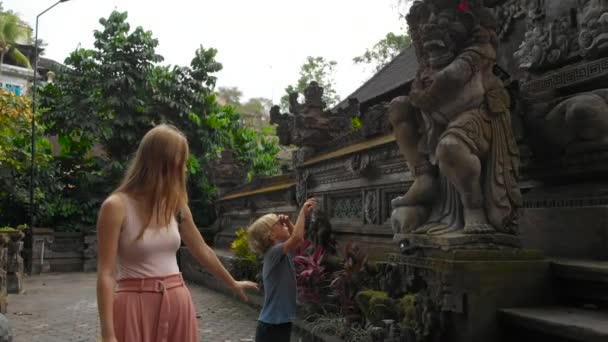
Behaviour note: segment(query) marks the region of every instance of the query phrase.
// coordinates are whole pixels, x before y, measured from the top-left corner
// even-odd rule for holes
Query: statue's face
[[[440,68],[449,64],[455,58],[454,43],[451,38],[448,31],[446,29],[435,24],[428,24],[423,27],[423,35],[424,39],[423,46],[424,51],[428,59],[429,64],[434,68]]]

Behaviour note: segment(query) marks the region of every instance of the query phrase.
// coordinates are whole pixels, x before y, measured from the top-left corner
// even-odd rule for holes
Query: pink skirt
[[[198,325],[191,296],[180,273],[171,276],[139,279],[134,278],[119,280],[114,300],[114,322],[116,337],[119,342],[198,342]]]

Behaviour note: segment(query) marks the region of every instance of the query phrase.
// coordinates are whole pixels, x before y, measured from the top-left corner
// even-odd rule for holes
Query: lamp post
[[[36,131],[35,124],[35,119],[37,108],[37,104],[36,100],[38,79],[37,75],[38,61],[38,42],[39,22],[39,18],[44,14],[59,4],[70,0],[60,0],[36,16],[35,33],[34,67],[34,76],[32,94],[32,108],[31,131],[31,159],[30,182],[30,234],[33,239],[34,213],[35,212],[34,205],[34,195],[35,155],[35,135]]]

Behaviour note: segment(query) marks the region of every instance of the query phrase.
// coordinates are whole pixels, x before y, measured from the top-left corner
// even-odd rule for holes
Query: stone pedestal
[[[4,269],[0,269],[0,313],[6,314],[7,312],[8,301],[7,280],[7,273]]]
[[[48,273],[51,269],[49,257],[52,253],[51,247],[54,241],[54,232],[52,229],[44,228],[34,228],[33,231],[32,259],[31,263],[32,267],[32,274]]]
[[[17,293],[22,293],[24,290],[23,284],[24,266],[24,261],[21,255],[24,243],[22,239],[24,238],[24,234],[20,232],[10,234],[7,249],[7,261],[6,265],[7,277],[7,291],[12,294]]]
[[[24,292],[23,279],[23,272],[16,272],[14,273],[9,273],[7,276],[7,292],[11,294],[19,294]]]
[[[540,252],[529,250],[511,250],[453,249],[435,253],[433,257],[392,254],[388,262],[379,265],[384,268],[385,277],[382,284],[392,297],[399,300],[409,295],[414,297],[415,315],[408,318],[416,322],[417,337],[415,341],[485,342],[490,341],[500,341],[501,336],[497,316],[498,310],[502,308],[542,304],[549,299],[550,294],[546,292],[549,273],[549,265]]]

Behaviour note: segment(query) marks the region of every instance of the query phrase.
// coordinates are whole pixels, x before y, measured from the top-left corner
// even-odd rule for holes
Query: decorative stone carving
[[[366,177],[372,174],[372,166],[370,160],[370,156],[366,153],[357,153],[352,155],[346,160],[345,167],[351,174],[357,177],[362,176]]]
[[[579,0],[579,8],[573,8],[568,12],[557,18],[548,18],[546,14],[545,1],[530,1],[526,18],[527,31],[519,48],[513,55],[518,61],[521,69],[533,71],[540,71],[561,66],[580,57],[593,60],[608,50],[608,0]],[[513,20],[523,17],[520,13],[524,2],[519,2],[519,7],[514,1],[510,1],[495,12],[500,15],[504,25],[510,25]]]
[[[226,192],[227,190],[243,183],[250,168],[247,164],[248,162],[242,162],[238,160],[234,151],[228,150],[223,150],[220,159],[215,161],[210,166],[211,170],[211,179],[214,185],[218,186],[220,196]]]
[[[23,258],[20,256],[23,249],[23,239],[25,235],[21,231],[10,236],[7,247],[7,289],[8,293],[21,293],[23,290],[24,262]]]
[[[364,204],[363,208],[364,214],[364,222],[367,224],[377,224],[379,219],[378,204],[378,196],[376,191],[366,191],[364,198]]]
[[[279,144],[286,146],[293,144],[292,138],[293,122],[293,115],[287,113],[282,115],[280,112],[280,107],[275,105],[271,108],[270,113],[270,124],[277,124],[277,135],[279,138]]]
[[[550,110],[541,122],[536,123],[537,133],[543,142],[551,150],[555,152],[564,152],[577,153],[605,147],[608,145],[608,111],[608,88],[577,94],[560,101]]]
[[[299,104],[298,99],[299,93],[289,93],[289,114],[281,114],[278,106],[272,107],[270,113],[271,119],[271,123],[278,124],[277,133],[280,139],[280,143],[284,145],[292,144],[301,147],[306,147],[314,149],[326,147],[328,141],[344,133],[350,125],[349,115],[346,111],[351,111],[356,101],[348,104],[349,106],[334,113],[325,110],[326,105],[322,99],[324,90],[318,83],[313,81],[308,86],[304,92],[304,104]]]
[[[526,7],[524,2],[520,0],[510,0],[499,6],[494,9],[494,14],[497,20],[497,32],[499,39],[503,40],[507,38],[510,32],[515,21],[526,16],[527,12]]]
[[[583,5],[581,14],[580,29],[578,38],[578,42],[581,49],[581,55],[587,58],[593,58],[603,53],[608,51],[608,0],[585,0]]]
[[[331,204],[331,213],[333,218],[344,219],[361,218],[363,212],[362,199],[360,195],[342,195],[340,196],[331,197],[330,206]]]
[[[308,170],[304,170],[296,173],[296,178],[297,182],[296,187],[296,201],[299,205],[303,205],[306,200],[307,200],[307,196],[308,182],[310,174]]]
[[[414,2],[407,19],[420,67],[409,96],[394,98],[389,108],[389,116],[398,145],[407,162],[414,178],[414,183],[405,195],[393,200],[394,215],[392,221],[400,223],[393,230],[401,230],[405,221],[416,222],[414,233],[442,234],[461,232],[470,234],[505,233],[514,234],[516,230],[516,211],[522,199],[517,182],[519,167],[519,155],[512,131],[509,110],[509,95],[502,82],[493,72],[498,38],[494,29],[495,21],[490,9],[471,1],[463,8],[451,1],[427,1]]]
[[[362,121],[362,132],[364,137],[369,137],[383,133],[387,133],[389,128],[388,115],[387,111],[388,103],[382,103],[373,106],[368,109],[363,116]]]

